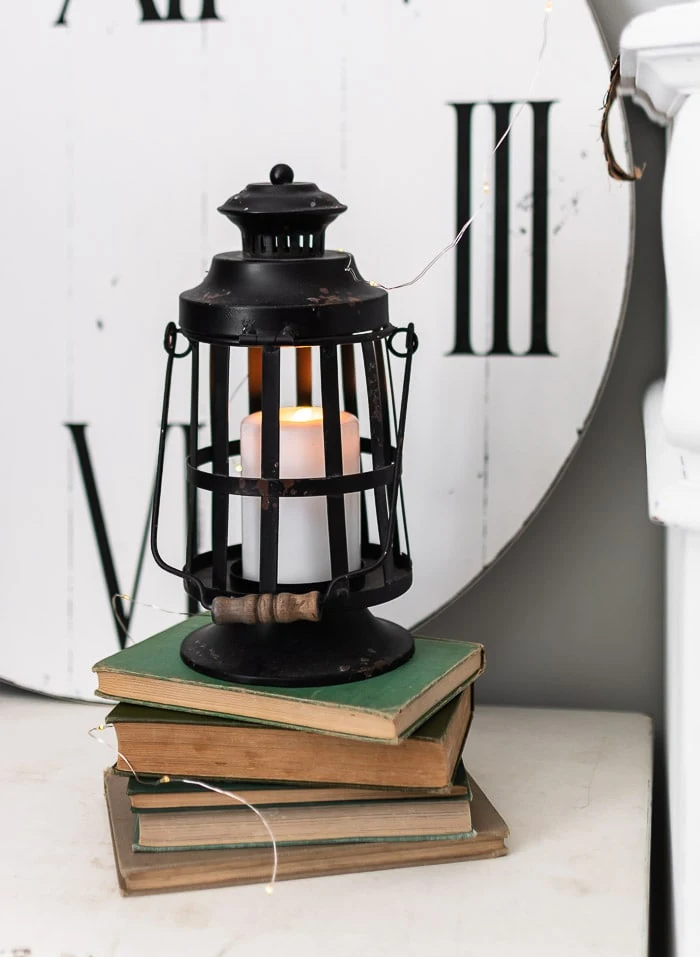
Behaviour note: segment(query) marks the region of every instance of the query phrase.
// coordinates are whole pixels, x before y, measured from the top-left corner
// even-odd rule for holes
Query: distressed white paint
[[[531,91],[544,17],[542,0],[352,0],[245,0],[218,0],[222,22],[140,24],[136,0],[71,0],[68,28],[53,28],[60,0],[14,4],[0,31],[0,79],[12,95],[3,102],[2,253],[0,260],[6,333],[0,407],[10,411],[5,431],[6,465],[0,484],[1,576],[6,592],[0,677],[47,692],[84,697],[92,692],[91,663],[116,648],[116,637],[74,451],[63,422],[85,422],[121,589],[130,592],[148,505],[164,366],[161,338],[165,322],[176,317],[178,292],[198,282],[214,252],[237,245],[237,232],[214,210],[229,194],[283,160],[349,204],[349,212],[330,228],[329,243],[354,250],[364,275],[391,285],[413,276],[455,232],[455,102],[553,98],[550,151],[549,331],[556,358],[448,356],[454,344],[454,256],[446,257],[418,286],[392,294],[392,317],[399,326],[415,320],[421,341],[410,408],[405,461],[407,507],[416,585],[386,613],[410,625],[445,603],[492,562],[532,515],[578,442],[611,358],[626,289],[633,191],[608,180],[600,155],[598,128],[609,64],[585,0],[554,3],[547,54]],[[526,108],[512,133],[512,342],[524,351],[528,347],[531,114]],[[474,338],[486,351],[490,334],[492,219],[490,201],[473,228]],[[162,550],[175,563],[183,554],[182,444],[174,433],[169,454]],[[147,557],[139,598],[168,608],[183,608],[182,591]],[[480,106],[475,115],[475,198],[493,137],[490,111]],[[139,607],[131,631],[138,639],[172,622],[169,616]],[[187,374],[178,368],[172,420],[187,418]],[[613,135],[625,155],[624,129],[617,115]],[[187,0],[182,9],[194,17],[199,0]],[[232,413],[245,414],[242,391]]]
[[[646,957],[647,941],[652,722],[646,716],[617,713],[497,708],[478,708],[465,753],[467,766],[511,827],[508,858],[279,883],[271,898],[260,885],[125,899],[118,892],[102,789],[101,770],[110,760],[110,752],[88,738],[86,730],[100,718],[105,708],[32,698],[0,691],[0,734],[4,742],[0,812],[11,823],[3,837],[3,865],[0,869],[0,948],[28,947],[33,957],[143,957],[165,954],[175,957],[272,957],[332,953],[337,957],[368,953],[399,957],[425,957],[443,949],[464,957]]]
[[[687,3],[675,5],[647,13],[635,18],[623,32],[621,50],[621,92],[631,94],[653,119],[663,123],[674,117],[690,91],[695,89],[700,47],[700,19],[697,13],[698,3]]]
[[[667,526],[700,532],[700,498],[697,481],[691,479],[692,453],[670,443],[662,417],[663,382],[657,382],[648,390],[644,404],[644,421],[648,484],[649,514],[653,521]]]
[[[613,3],[608,0],[591,0],[591,6],[595,11],[604,34],[607,38],[610,49],[616,53],[620,48],[619,39],[623,29],[629,24],[630,20],[650,10],[654,10],[666,6],[678,6],[678,0],[617,0]]]
[[[669,796],[673,890],[673,933],[676,957],[695,957],[700,951],[700,913],[696,904],[700,888],[700,826],[695,810],[700,779],[697,755],[700,715],[697,705],[697,678],[700,668],[700,486],[700,325],[698,314],[700,283],[697,266],[700,255],[700,189],[697,174],[700,145],[700,4],[695,1],[637,18],[622,35],[622,66],[626,90],[645,106],[652,119],[671,124],[663,196],[663,239],[668,288],[668,368],[664,383],[656,383],[648,392],[644,408],[650,515],[667,526],[667,724]]]

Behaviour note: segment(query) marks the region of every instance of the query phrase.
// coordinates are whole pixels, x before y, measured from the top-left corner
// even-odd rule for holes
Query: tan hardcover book
[[[383,743],[277,727],[129,705],[118,705],[105,720],[115,728],[120,755],[117,770],[175,777],[237,779],[411,788],[440,788],[450,786],[472,715],[472,690],[470,686],[419,727],[412,736],[389,748]]]
[[[268,882],[271,874],[272,856],[270,846],[229,850],[197,850],[162,852],[135,852],[132,848],[134,829],[133,814],[126,791],[128,778],[108,771],[105,776],[105,790],[111,826],[118,880],[124,894],[139,894]],[[282,880],[440,863],[499,857],[507,853],[505,842],[509,832],[505,823],[472,778],[473,797],[471,811],[475,836],[456,840],[360,843],[279,847],[278,879]]]

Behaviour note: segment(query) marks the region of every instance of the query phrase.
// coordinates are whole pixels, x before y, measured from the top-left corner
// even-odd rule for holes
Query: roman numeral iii
[[[531,286],[531,342],[526,356],[552,356],[548,341],[547,320],[549,149],[549,120],[552,101],[529,102],[533,114],[532,249]],[[510,144],[507,136],[495,154],[495,168],[492,189],[494,197],[492,326],[493,340],[489,355],[515,355],[510,348],[508,321],[510,285],[509,255],[510,167]],[[472,285],[471,238],[468,230],[456,250],[455,343],[451,355],[476,355],[471,339],[471,293]],[[480,170],[474,170],[472,162],[472,120],[475,103],[453,103],[457,121],[457,221],[459,229],[472,215],[471,191],[473,175],[479,175]],[[511,121],[514,102],[496,102],[488,104],[494,112],[494,143],[498,143]]]

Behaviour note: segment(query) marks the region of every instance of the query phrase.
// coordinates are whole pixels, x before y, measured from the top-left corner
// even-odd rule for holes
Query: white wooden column
[[[657,10],[633,19],[621,38],[622,92],[631,95],[654,121],[669,127],[668,153],[663,192],[663,244],[668,286],[667,334],[668,362],[665,380],[652,385],[645,398],[644,409],[650,518],[667,527],[667,599],[666,622],[667,662],[667,740],[673,893],[673,927],[677,957],[697,957],[700,953],[700,751],[700,3],[692,2]]]

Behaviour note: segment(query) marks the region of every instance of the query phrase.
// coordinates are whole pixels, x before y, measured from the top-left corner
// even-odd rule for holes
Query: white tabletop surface
[[[107,713],[104,705],[77,704],[44,699],[0,686],[0,804],[3,836],[0,846],[0,957],[120,957],[307,957],[330,954],[334,957],[431,957],[438,954],[486,957],[642,957],[647,943],[651,751],[651,720],[636,714],[478,707],[466,751],[467,766],[512,828],[507,858],[279,883],[272,897],[260,885],[123,899],[118,891],[102,789],[102,770],[113,755],[86,734]]]

